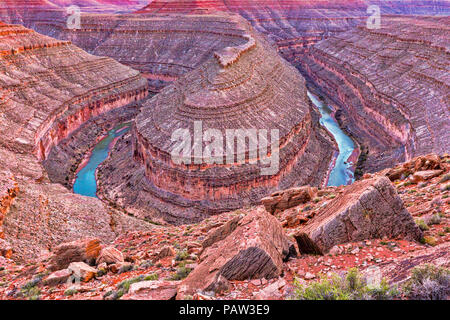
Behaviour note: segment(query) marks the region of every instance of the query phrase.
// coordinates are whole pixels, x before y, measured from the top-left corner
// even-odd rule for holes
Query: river
[[[333,116],[333,109],[325,103],[309,92],[308,91],[308,96],[319,111],[321,115],[320,124],[324,126],[333,136],[338,144],[339,152],[333,168],[330,174],[328,182],[328,186],[338,186],[350,184],[354,182],[354,166],[349,160],[352,154],[357,147],[352,139],[342,130]]]
[[[321,116],[320,122],[334,137],[338,145],[339,153],[336,159],[334,166],[331,171],[328,181],[328,186],[335,186],[346,185],[354,182],[354,165],[348,161],[356,147],[352,139],[340,128],[333,116],[333,111],[328,105],[321,101],[308,91],[308,96],[319,111]],[[92,197],[97,197],[97,191],[96,170],[101,163],[106,160],[114,140],[122,135],[130,129],[130,123],[125,123],[117,126],[108,132],[107,136],[100,140],[91,153],[88,161],[77,174],[73,189],[74,193]]]
[[[130,130],[130,126],[129,122],[124,124],[121,124],[109,131],[106,137],[99,141],[92,151],[87,162],[77,174],[73,189],[74,193],[91,197],[97,197],[97,191],[96,170],[101,163],[106,160],[114,140]]]

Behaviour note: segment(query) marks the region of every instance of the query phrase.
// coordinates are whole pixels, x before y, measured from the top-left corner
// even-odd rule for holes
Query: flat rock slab
[[[88,239],[78,240],[71,242],[61,244],[56,247],[53,251],[54,253],[50,260],[48,269],[52,271],[63,269],[68,267],[70,263],[75,262],[83,261],[90,262],[95,262],[101,252],[101,248],[100,239],[89,238]]]
[[[324,254],[335,245],[350,242],[376,238],[399,238],[418,241],[422,236],[422,232],[415,223],[411,215],[405,208],[402,201],[388,178],[384,177],[375,177],[375,178],[359,181],[346,188],[344,193],[330,203],[295,234],[300,252],[307,254]]]
[[[184,295],[191,295],[199,291],[214,291],[216,282],[221,276],[228,280],[242,280],[262,278],[276,278],[282,273],[283,260],[289,255],[289,241],[277,219],[268,213],[260,206],[241,219],[234,230],[225,238],[212,244],[204,250],[200,258],[200,263],[183,282],[179,289],[177,299],[182,299]]]
[[[130,287],[129,292],[120,299],[124,300],[169,300],[174,299],[177,293],[179,282],[173,281],[141,281],[143,282],[133,283]]]

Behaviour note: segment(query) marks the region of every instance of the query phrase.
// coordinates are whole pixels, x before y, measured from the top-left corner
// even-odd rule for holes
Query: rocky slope
[[[326,188],[312,191],[314,197],[300,202],[282,202],[273,216],[265,210],[264,205],[217,215],[194,225],[156,227],[149,231],[124,234],[109,246],[92,239],[64,244],[54,249],[54,253],[35,261],[26,266],[14,264],[11,260],[0,258],[0,298],[5,299],[190,299],[286,299],[291,297],[294,287],[294,280],[307,284],[319,277],[344,272],[352,267],[358,267],[363,273],[386,277],[389,282],[401,286],[409,278],[414,267],[427,263],[450,268],[449,244],[450,240],[449,157],[429,155],[365,177],[362,181],[351,186]],[[372,214],[362,209],[369,204],[375,213],[384,206],[381,194],[369,185],[374,181],[386,181],[387,177],[393,181],[383,187],[392,197],[401,199],[394,206],[407,212],[400,221],[394,212],[385,212],[385,224],[371,226],[358,223],[345,229],[348,235],[362,235],[359,239],[352,238],[344,239],[329,233],[337,243],[324,255],[313,255],[299,252],[294,236],[335,209],[345,200],[351,207],[353,218],[370,220]],[[81,276],[81,283],[71,284],[75,273]],[[339,221],[338,215],[330,214],[330,221]],[[395,228],[405,228],[406,233],[396,233]],[[413,218],[421,228],[407,222]],[[301,194],[302,190],[291,191],[290,195]],[[254,262],[251,266],[246,264],[247,258]],[[414,240],[421,233],[420,242]]]
[[[449,70],[447,65],[449,40],[447,35],[449,18],[399,18],[385,19],[380,30],[370,30],[364,27],[359,27],[351,31],[334,36],[312,47],[304,54],[299,54],[295,60],[302,73],[339,109],[336,116],[351,135],[368,150],[367,160],[362,167],[364,171],[375,171],[416,156],[432,152],[443,153],[450,151],[448,124],[449,114],[448,94],[449,90]]]
[[[134,224],[134,220],[106,206],[96,199],[90,199],[75,195],[61,185],[50,183],[46,172],[39,161],[47,157],[51,149],[86,121],[100,114],[142,98],[147,95],[147,82],[138,72],[122,65],[109,58],[95,57],[67,42],[53,39],[17,25],[0,24],[0,124],[0,163],[2,183],[1,237],[11,250],[5,254],[19,260],[34,258],[61,242],[75,239],[82,235],[96,235],[104,241],[112,241],[123,228],[145,227],[145,223]]]
[[[117,200],[127,208],[142,203],[146,208],[154,206],[159,210],[179,217],[178,223],[186,219],[193,221],[199,218],[257,203],[262,197],[277,189],[306,184],[318,186],[324,184],[334,150],[333,141],[323,128],[318,125],[318,115],[313,109],[307,96],[304,80],[295,69],[278,56],[268,43],[249,27],[239,46],[226,48],[218,52],[197,69],[187,74],[144,104],[132,132],[132,144],[119,143],[111,158],[103,164],[99,172],[101,193],[107,200]],[[201,134],[205,134],[208,129],[216,129],[223,138],[221,144],[222,154],[210,154],[219,158],[210,163],[199,155],[189,154],[190,163],[179,163],[171,156],[175,145],[171,137],[177,129],[187,129],[189,134],[193,135],[195,121],[202,122]],[[279,130],[279,160],[276,151],[256,137],[258,141],[246,142],[243,149],[230,145],[226,130],[266,130],[265,137],[270,144],[275,142],[272,130]],[[268,151],[276,156],[271,158],[272,163],[262,163]],[[205,151],[209,143],[205,140],[200,142]],[[135,163],[127,160],[132,153]],[[275,170],[264,175],[271,167]],[[139,184],[137,179],[145,177]],[[232,160],[227,150],[231,152]]]

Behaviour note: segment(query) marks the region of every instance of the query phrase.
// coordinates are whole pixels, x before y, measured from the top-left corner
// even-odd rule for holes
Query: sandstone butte
[[[109,58],[92,56],[68,42],[47,37],[18,25],[0,24],[0,31],[0,138],[0,162],[1,192],[0,237],[14,248],[12,257],[19,260],[30,259],[60,243],[86,236],[95,236],[105,241],[112,241],[116,236],[115,231],[128,224],[133,225],[133,221],[108,207],[96,199],[85,198],[74,194],[59,184],[51,183],[40,161],[46,158],[50,149],[89,119],[99,114],[147,96],[147,82],[137,71],[124,66]]]
[[[234,210],[249,204],[257,204],[261,198],[276,190],[306,184],[318,186],[323,185],[334,150],[333,141],[318,123],[318,116],[311,106],[307,97],[305,82],[298,72],[278,55],[276,51],[243,20],[235,17],[241,33],[239,46],[223,48],[198,68],[187,74],[143,104],[132,131],[132,142],[119,151],[115,150],[112,156],[100,169],[101,194],[107,199],[134,206],[146,203],[160,211],[194,221],[212,214]],[[203,130],[218,129],[223,137],[223,150],[229,147],[226,137],[226,129],[248,129],[267,130],[267,141],[272,144],[271,130],[279,130],[279,169],[267,175],[262,175],[261,170],[270,166],[262,163],[261,155],[267,153],[262,142],[255,146],[247,142],[243,150],[238,149],[237,145],[232,146],[233,160],[229,163],[225,151],[216,164],[207,164],[200,158],[200,164],[196,164],[195,154],[189,155],[192,164],[176,164],[171,154],[175,145],[170,136],[178,129],[187,129],[192,136],[194,131],[194,121],[202,121]],[[241,156],[246,163],[236,162]],[[137,184],[138,177],[147,177]],[[202,141],[203,150],[209,144]],[[249,157],[256,162],[249,164]],[[130,160],[131,155],[135,163]]]

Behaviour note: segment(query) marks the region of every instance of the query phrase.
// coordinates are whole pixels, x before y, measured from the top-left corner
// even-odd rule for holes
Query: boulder
[[[214,229],[209,232],[206,238],[202,243],[202,247],[205,248],[210,246],[215,243],[224,239],[231,233],[235,230],[238,225],[239,221],[243,218],[243,215],[239,215],[228,221],[223,225]]]
[[[257,207],[240,220],[234,231],[226,238],[213,244],[205,249],[200,257],[200,263],[187,277],[179,288],[177,298],[181,299],[186,295],[192,295],[198,291],[214,291],[219,285],[218,283],[222,277],[228,280],[242,280],[262,278],[276,278],[282,273],[283,261],[289,255],[290,243],[277,219],[265,211],[263,207]]]
[[[174,249],[170,246],[164,246],[159,252],[153,259],[154,264],[155,263],[160,260],[166,258],[166,257],[175,256],[176,253]]]
[[[293,188],[271,194],[271,196],[261,199],[261,202],[269,213],[273,214],[278,211],[283,211],[292,207],[294,207],[300,204],[305,203],[311,200],[317,191],[316,189],[309,186],[305,186],[301,187]]]
[[[160,280],[156,281],[145,281],[134,283],[130,286],[128,293],[121,297],[122,300],[170,300],[174,299],[177,294],[177,288],[180,282],[174,281],[167,281]]]
[[[96,261],[96,265],[103,263],[109,264],[120,263],[125,261],[122,253],[117,249],[111,246],[109,246],[102,249]]]
[[[443,170],[428,170],[424,171],[418,171],[414,173],[411,179],[412,182],[417,183],[431,179],[438,176],[442,174]]]
[[[78,262],[82,261],[90,264],[94,264],[99,255],[101,251],[100,239],[90,238],[89,239],[79,240],[67,243],[60,244],[53,250],[53,254],[50,259],[48,269],[54,271],[64,269],[68,267],[70,263],[74,262]]]
[[[94,278],[98,270],[90,266],[83,262],[71,262],[67,269],[74,275],[74,279],[77,280],[84,281],[82,282],[87,282]]]
[[[346,187],[344,193],[336,198],[325,207],[312,219],[298,230],[294,235],[301,253],[310,254],[324,254],[335,245],[344,243],[384,237],[391,238],[400,238],[410,240],[421,240],[422,232],[415,223],[412,217],[405,208],[402,201],[388,178],[383,176],[357,182],[350,186]]]
[[[72,274],[72,273],[73,272],[68,269],[61,269],[63,270],[59,270],[52,273],[43,280],[43,284],[46,286],[55,286],[61,284],[66,283],[69,278]]]

